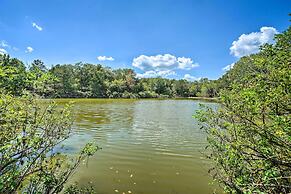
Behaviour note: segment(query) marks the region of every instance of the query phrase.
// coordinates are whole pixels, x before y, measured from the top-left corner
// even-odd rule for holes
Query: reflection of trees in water
[[[79,107],[77,107],[75,118],[75,122],[77,127],[81,127],[83,130],[93,128],[97,125],[110,123],[110,118],[108,115],[110,114],[110,110],[104,109],[104,107],[95,107],[97,108],[93,110],[92,107],[80,107],[83,105],[78,105]]]
[[[102,138],[106,138],[106,133],[111,133],[119,131],[125,129],[127,130],[132,128],[133,118],[133,112],[135,100],[129,100],[121,99],[123,100],[95,99],[88,99],[84,100],[78,100],[75,104],[74,110],[76,115],[74,127],[77,133],[85,134],[90,133],[90,135],[98,139]]]

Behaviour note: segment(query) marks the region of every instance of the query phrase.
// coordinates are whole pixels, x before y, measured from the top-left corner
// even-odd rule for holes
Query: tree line
[[[108,67],[103,66],[99,64],[92,64],[84,63],[56,65],[49,69],[45,65],[41,60],[34,60],[27,68],[21,60],[3,54],[0,58],[0,88],[11,93],[13,95],[20,96],[22,92],[26,90],[44,97],[57,98],[162,98],[185,97],[218,97],[219,84],[217,80],[211,80],[204,78],[197,81],[191,82],[183,79],[179,80],[162,78],[137,78],[136,73],[131,69],[118,69],[114,70]]]

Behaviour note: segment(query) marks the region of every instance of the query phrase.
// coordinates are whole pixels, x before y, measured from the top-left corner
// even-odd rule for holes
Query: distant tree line
[[[182,79],[180,80],[160,78],[137,78],[136,73],[131,69],[118,69],[114,70],[99,64],[92,64],[84,63],[56,65],[49,69],[45,65],[41,60],[34,60],[28,68],[23,62],[15,58],[11,58],[7,55],[0,55],[0,88],[11,93],[13,95],[20,96],[22,92],[26,90],[44,97],[61,98],[148,98],[161,98],[184,97],[214,97],[218,96],[219,84],[217,80],[210,80],[205,78],[192,82]]]

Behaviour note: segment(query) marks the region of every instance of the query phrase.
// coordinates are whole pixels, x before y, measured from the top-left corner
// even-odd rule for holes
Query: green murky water
[[[75,153],[87,142],[94,139],[103,149],[97,152],[87,165],[82,165],[70,181],[77,181],[83,184],[90,182],[93,184],[97,192],[102,194],[119,193],[154,194],[192,194],[213,193],[214,186],[208,184],[212,180],[207,173],[209,166],[209,162],[204,159],[202,153],[206,144],[205,135],[199,128],[196,121],[191,117],[200,105],[198,104],[207,102],[188,100],[121,100],[99,99],[74,99],[75,105],[76,120],[74,126],[75,133],[66,144],[69,152]],[[71,100],[60,99],[59,102],[67,102]],[[211,106],[217,106],[213,103],[206,103]]]

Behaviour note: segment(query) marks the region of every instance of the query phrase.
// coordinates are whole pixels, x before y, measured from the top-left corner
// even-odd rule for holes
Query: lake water
[[[95,154],[89,161],[87,165],[82,165],[74,175],[70,181],[72,182],[76,181],[82,184],[91,183],[97,192],[102,194],[119,193],[152,194],[194,194],[213,193],[214,186],[209,184],[212,180],[207,173],[209,166],[209,162],[203,156],[204,148],[206,145],[206,136],[199,128],[196,121],[192,116],[199,107],[199,103],[209,104],[211,106],[218,106],[214,103],[210,103],[192,100],[131,100],[91,99],[74,99],[75,103],[74,110],[76,114],[74,129],[74,134],[66,143],[68,153],[75,153],[79,151],[86,142],[93,140],[103,148]],[[67,102],[71,100],[59,99],[58,102]]]

